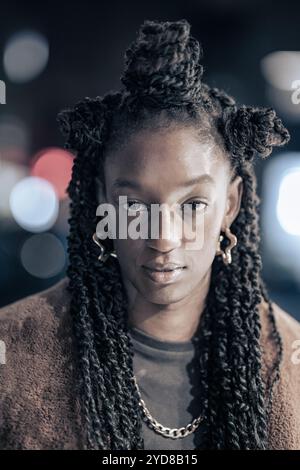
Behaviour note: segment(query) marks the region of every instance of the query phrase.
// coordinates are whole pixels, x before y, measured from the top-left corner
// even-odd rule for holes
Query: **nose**
[[[167,207],[162,207],[159,212],[159,217],[157,216],[151,219],[151,232],[147,241],[147,246],[157,251],[163,252],[167,252],[172,250],[181,246],[182,240],[182,223],[176,214]]]

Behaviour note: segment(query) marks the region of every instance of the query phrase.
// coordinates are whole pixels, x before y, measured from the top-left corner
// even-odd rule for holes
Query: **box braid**
[[[142,423],[137,394],[132,381],[133,367],[133,346],[128,333],[128,301],[117,260],[109,257],[105,264],[97,260],[98,250],[91,239],[97,224],[96,209],[98,204],[97,181],[99,177],[105,187],[103,165],[109,151],[126,144],[131,134],[143,128],[158,129],[173,125],[193,126],[202,138],[216,139],[230,161],[234,176],[241,175],[244,185],[240,211],[231,228],[239,241],[232,254],[232,263],[226,266],[217,255],[213,261],[211,284],[195,337],[200,389],[204,417],[204,438],[200,448],[215,449],[268,449],[268,419],[272,401],[273,386],[278,379],[282,352],[281,339],[276,326],[271,302],[261,276],[262,262],[258,250],[260,241],[258,225],[259,199],[256,193],[256,182],[253,162],[256,156],[268,157],[274,146],[281,146],[289,141],[290,135],[273,109],[237,105],[234,99],[223,91],[202,82],[203,68],[199,61],[202,53],[201,46],[190,34],[190,26],[186,19],[174,22],[145,21],[140,28],[138,36],[126,51],[121,90],[92,99],[87,97],[80,101],[71,109],[62,110],[58,115],[58,123],[66,139],[65,147],[74,153],[72,176],[68,189],[70,208],[68,243],[69,262],[67,272],[71,297],[70,307],[76,340],[80,377],[79,393],[85,420],[86,438],[85,449],[143,449]],[[261,372],[263,357],[260,345],[261,324],[258,307],[263,298],[269,305],[268,316],[273,328],[272,339],[277,346],[278,352],[269,381],[265,385]],[[112,248],[111,240],[106,240],[108,250]]]

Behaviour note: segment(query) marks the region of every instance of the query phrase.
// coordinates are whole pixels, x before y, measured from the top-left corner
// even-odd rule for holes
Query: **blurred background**
[[[72,155],[63,150],[63,140],[56,122],[56,116],[60,109],[74,105],[76,101],[86,96],[94,97],[119,88],[125,50],[134,39],[141,23],[146,19],[166,21],[173,21],[185,18],[192,24],[191,32],[202,44],[204,51],[205,82],[221,88],[235,96],[239,104],[273,106],[291,133],[291,142],[282,150],[274,151],[270,158],[257,163],[258,192],[261,199],[261,249],[264,266],[263,275],[273,300],[300,320],[300,30],[299,26],[300,2],[261,0],[170,0],[145,2],[131,1],[57,1],[45,2],[2,0],[1,5],[0,28],[0,307],[48,287],[64,277],[68,262],[66,239],[68,232],[68,219],[69,202],[65,191],[71,175]]]

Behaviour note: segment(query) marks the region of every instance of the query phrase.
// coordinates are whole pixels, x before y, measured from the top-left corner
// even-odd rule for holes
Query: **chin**
[[[149,302],[159,304],[166,304],[175,303],[183,299],[189,295],[189,292],[181,292],[177,285],[170,285],[168,286],[164,286],[156,287],[149,289],[149,287],[140,289],[141,295]]]

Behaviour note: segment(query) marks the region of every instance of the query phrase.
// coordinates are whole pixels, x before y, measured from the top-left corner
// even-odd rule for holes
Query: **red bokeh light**
[[[40,151],[32,158],[30,173],[33,176],[37,176],[43,178],[51,183],[54,187],[60,200],[63,199],[67,196],[66,190],[71,177],[73,162],[73,156],[67,151],[60,148],[53,147],[51,148],[47,148]]]

